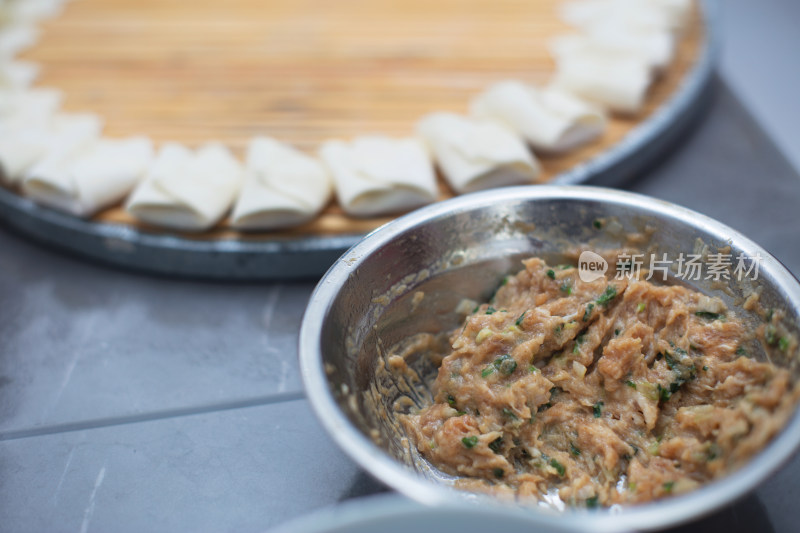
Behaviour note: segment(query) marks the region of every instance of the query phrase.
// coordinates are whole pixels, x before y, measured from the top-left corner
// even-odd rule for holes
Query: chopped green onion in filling
[[[464,446],[469,449],[473,448],[478,442],[479,441],[478,436],[467,436],[469,437],[464,437],[460,440]]]
[[[597,298],[596,302],[600,305],[607,306],[617,295],[617,289],[612,285],[608,285],[605,291],[601,296]]]
[[[695,314],[696,316],[710,320],[718,320],[723,319],[725,315],[724,314],[709,312],[711,311],[696,311]]]
[[[559,476],[563,477],[564,476],[566,472],[566,468],[560,463],[555,459],[551,459],[549,465],[555,469]]]

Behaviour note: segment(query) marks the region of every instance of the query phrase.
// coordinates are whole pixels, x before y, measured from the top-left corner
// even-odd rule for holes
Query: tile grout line
[[[267,396],[195,407],[176,408],[139,414],[102,418],[6,431],[0,431],[0,442],[25,438],[109,427],[189,416],[268,405],[305,399],[304,391],[295,391]]]

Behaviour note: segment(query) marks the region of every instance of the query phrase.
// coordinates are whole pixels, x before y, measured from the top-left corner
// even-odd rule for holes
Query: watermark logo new
[[[649,260],[643,254],[632,254],[624,252],[617,256],[614,279],[639,279],[641,274],[646,281],[652,280],[658,273],[661,281],[666,281],[671,271],[676,278],[687,281],[711,280],[717,282],[736,279],[741,281],[745,278],[758,280],[760,264],[763,259],[758,252],[753,256],[742,253],[735,257],[731,253],[690,254],[680,253],[675,261],[670,260],[667,253],[662,253],[660,258],[655,254],[650,254]],[[578,262],[578,271],[580,280],[588,283],[604,277],[609,268],[607,261],[600,255],[591,251],[585,251],[580,254]]]
[[[579,278],[584,282],[591,282],[603,277],[608,270],[608,263],[603,257],[596,253],[591,251],[583,251],[579,257],[578,268]]]

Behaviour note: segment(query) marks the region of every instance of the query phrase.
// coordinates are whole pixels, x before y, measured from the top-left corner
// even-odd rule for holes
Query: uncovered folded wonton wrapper
[[[568,92],[612,111],[628,114],[636,114],[641,108],[653,79],[653,73],[649,63],[636,56],[606,53],[601,50],[580,50],[556,56],[556,72],[552,82],[552,87]]]
[[[225,146],[215,143],[208,144],[195,151],[175,143],[168,143],[162,147],[144,180],[136,188],[126,203],[126,209],[134,217],[151,225],[189,231],[202,231],[216,224],[230,208],[239,192],[243,176],[243,170],[240,164]]]
[[[237,228],[267,230],[295,226],[313,219],[328,203],[332,194],[331,180],[326,169],[318,160],[274,139],[259,137],[251,140],[248,151],[244,184],[232,214],[232,225]]]
[[[35,44],[38,38],[39,34],[38,30],[32,25],[28,24],[13,24],[8,26],[0,27],[0,57],[4,57],[8,58],[16,56],[21,52]]]
[[[62,93],[54,89],[0,89],[0,133],[5,131],[14,130],[31,126],[44,126],[51,122],[52,118],[59,109],[62,99]]]
[[[608,28],[599,26],[584,34],[574,34],[558,36],[551,41],[551,49],[555,58],[578,54],[597,53],[609,56],[635,57],[647,63],[654,71],[659,72],[667,68],[674,58],[675,46],[675,38],[671,33],[664,31],[642,32],[631,32],[619,31],[615,28]]]
[[[5,89],[20,89],[30,87],[38,75],[39,71],[39,67],[34,63],[23,61],[13,61],[0,57],[0,88]]]
[[[672,27],[680,29],[684,29],[689,23],[695,2],[695,0],[647,0],[646,4],[649,4],[665,13],[665,17],[669,20]]]
[[[89,216],[104,208],[118,203],[132,190],[148,168],[153,156],[152,142],[147,138],[139,137],[119,140],[101,139],[68,153],[63,153],[47,158],[30,169],[23,182],[23,192],[37,202],[82,217]]]
[[[86,113],[76,114],[60,114],[55,115],[45,124],[32,124],[12,129],[0,131],[0,180],[12,185],[21,182],[27,170],[37,163],[49,157],[57,158],[70,153],[96,140],[102,131],[102,121],[98,116]]]
[[[514,133],[495,122],[472,119],[455,114],[442,112],[430,114],[419,121],[417,125],[417,134],[424,139],[448,182],[457,193],[466,193],[493,187],[531,183],[535,181],[540,171],[538,164],[521,139]]]
[[[355,139],[350,143],[336,140],[323,143],[319,153],[333,177],[339,203],[346,212],[355,216],[372,216],[388,214],[409,210],[436,201],[437,188],[433,166],[428,154],[418,139],[395,139],[379,136],[363,136]]]
[[[0,0],[0,24],[6,24],[26,22],[35,22],[44,19],[58,16],[63,10],[63,6],[67,0]]]
[[[539,89],[517,81],[504,81],[491,86],[471,103],[471,113],[478,118],[498,121],[524,138],[537,151],[552,153],[561,153],[575,148],[588,142],[602,134],[606,125],[604,113],[596,106],[590,104],[568,93],[551,88]]]
[[[693,0],[575,0],[561,3],[558,7],[560,17],[567,23],[583,30],[589,30],[593,27],[600,26],[613,26],[624,30],[647,31],[673,31],[680,32],[685,29],[689,21],[692,8]]]

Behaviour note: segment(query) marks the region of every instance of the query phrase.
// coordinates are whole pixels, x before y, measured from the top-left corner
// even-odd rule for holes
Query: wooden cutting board
[[[551,37],[571,30],[556,17],[557,0],[140,0],[72,0],[59,18],[43,22],[41,41],[20,58],[41,63],[42,72],[37,85],[61,88],[65,94],[65,111],[92,111],[105,117],[107,136],[147,135],[157,142],[173,140],[196,146],[210,140],[223,141],[242,158],[248,139],[256,135],[274,136],[313,154],[324,139],[348,138],[369,132],[408,137],[421,115],[436,111],[466,112],[469,100],[493,82],[512,78],[538,84],[546,83],[555,67],[546,46]],[[670,96],[698,57],[705,31],[697,14],[680,44],[675,63],[653,87],[645,111],[632,118],[613,117],[605,135],[592,145],[563,156],[542,159],[545,180],[614,145]],[[288,231],[242,235],[223,224],[210,232],[186,237],[205,239],[233,238],[264,239],[286,236],[350,234],[368,232],[391,218],[359,219],[346,216],[334,202],[313,223]],[[131,225],[158,233],[160,229],[142,226],[117,206],[97,215],[96,220]],[[453,195],[440,179],[442,199]]]

